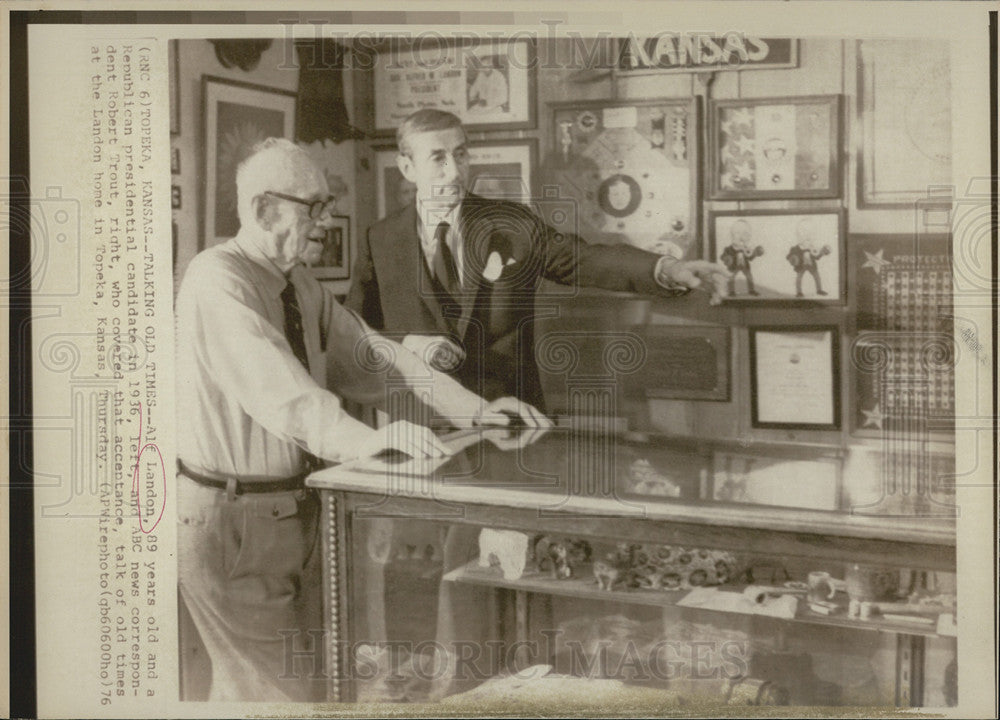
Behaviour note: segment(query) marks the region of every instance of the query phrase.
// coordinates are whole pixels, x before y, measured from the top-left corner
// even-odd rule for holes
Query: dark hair
[[[396,134],[397,145],[400,153],[409,156],[411,151],[408,140],[411,135],[423,132],[443,130],[462,126],[461,120],[452,113],[435,109],[424,108],[409,115],[398,128]]]

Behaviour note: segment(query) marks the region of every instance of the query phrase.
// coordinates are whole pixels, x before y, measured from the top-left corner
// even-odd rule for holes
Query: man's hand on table
[[[386,450],[398,450],[414,458],[431,457],[441,457],[451,454],[452,450],[428,428],[406,421],[396,421],[372,432],[359,448],[357,457],[368,457],[377,455]]]
[[[488,403],[483,409],[473,420],[473,425],[501,426],[514,428],[537,429],[547,429],[553,426],[552,420],[532,406],[513,397],[503,397]]]

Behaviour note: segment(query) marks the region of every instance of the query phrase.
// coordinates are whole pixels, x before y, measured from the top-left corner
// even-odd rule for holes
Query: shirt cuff
[[[686,292],[691,289],[683,284],[671,281],[666,274],[667,267],[679,261],[675,258],[665,255],[659,258],[654,268],[654,280],[661,288],[675,293]]]

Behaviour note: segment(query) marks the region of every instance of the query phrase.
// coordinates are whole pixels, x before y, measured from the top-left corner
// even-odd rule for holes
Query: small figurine
[[[592,549],[588,541],[568,538],[564,539],[558,539],[548,536],[542,536],[535,544],[535,557],[539,571],[549,569],[553,579],[566,579],[573,576],[574,569],[586,563],[591,559]]]
[[[820,250],[817,246],[813,224],[808,219],[800,222],[796,229],[796,236],[797,244],[790,249],[786,257],[796,273],[795,285],[796,289],[796,297],[804,297],[802,286],[803,277],[806,272],[810,273],[814,280],[817,295],[824,296],[829,294],[823,290],[817,262],[823,257],[831,253],[830,246],[824,245]]]

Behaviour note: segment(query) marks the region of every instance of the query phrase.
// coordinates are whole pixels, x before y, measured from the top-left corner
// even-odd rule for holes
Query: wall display
[[[350,279],[350,249],[351,245],[350,230],[350,218],[346,216],[331,216],[332,226],[327,230],[326,235],[322,241],[322,249],[308,254],[306,264],[318,280],[339,280]]]
[[[796,327],[748,327],[750,350],[752,425],[759,428],[800,429],[840,429],[839,332],[836,326]]]
[[[202,241],[202,248],[221,242],[235,235],[239,228],[235,176],[236,168],[257,143],[268,137],[292,138],[294,130],[295,93],[254,84],[207,76],[202,77],[202,104],[204,111],[205,167],[204,171],[205,193]]]
[[[954,338],[944,331],[931,334],[912,332],[860,332],[851,349],[852,382],[854,402],[852,424],[855,434],[881,437],[888,433],[908,433],[915,436],[929,437],[933,434],[950,434],[954,430],[955,408],[955,372],[956,352]]]
[[[762,70],[798,67],[798,40],[787,38],[766,38],[730,32],[721,37],[705,33],[658,33],[654,36],[638,38],[634,36],[619,41],[616,71],[626,73],[700,72],[723,70]]]
[[[858,41],[858,110],[861,129],[858,169],[858,202],[861,207],[895,206],[899,207],[912,206],[915,200],[928,197],[929,189],[954,185],[951,170],[952,144],[952,100],[949,58],[950,50],[947,40],[912,39],[866,40]]]
[[[842,210],[777,210],[773,211],[713,212],[709,214],[709,259],[723,264],[730,273],[728,302],[809,300],[830,303],[842,303],[846,300],[845,285],[844,217]]]
[[[526,204],[532,200],[532,176],[537,163],[537,142],[533,139],[470,143],[469,148],[470,162],[469,189],[479,195],[492,199],[503,199]],[[384,147],[375,149],[376,159],[377,208],[379,218],[384,217],[414,201],[416,189],[415,185],[405,179],[396,164],[397,151],[395,147]]]
[[[495,40],[475,40],[471,44],[441,43],[426,41],[408,45],[394,43],[379,51],[374,68],[374,105],[376,134],[391,134],[409,114],[418,109],[432,108],[453,112],[470,130],[534,128],[535,124],[535,47],[529,40]]]
[[[667,99],[629,102],[597,101],[585,103],[553,104],[552,152],[545,158],[545,185],[557,185],[562,197],[571,199],[578,210],[553,226],[562,231],[579,233],[591,242],[626,243],[661,254],[690,259],[700,256],[697,228],[698,116],[696,101]]]
[[[841,195],[840,146],[841,99],[839,95],[777,98],[720,100],[711,103],[709,142],[709,196],[714,199],[832,198]]]
[[[954,416],[955,348],[953,305],[953,274],[949,235],[858,235],[850,237],[852,290],[856,293],[856,323],[859,334],[852,348],[852,362],[855,406],[852,411],[853,427],[857,435],[876,435],[904,430],[911,433],[952,432]]]

